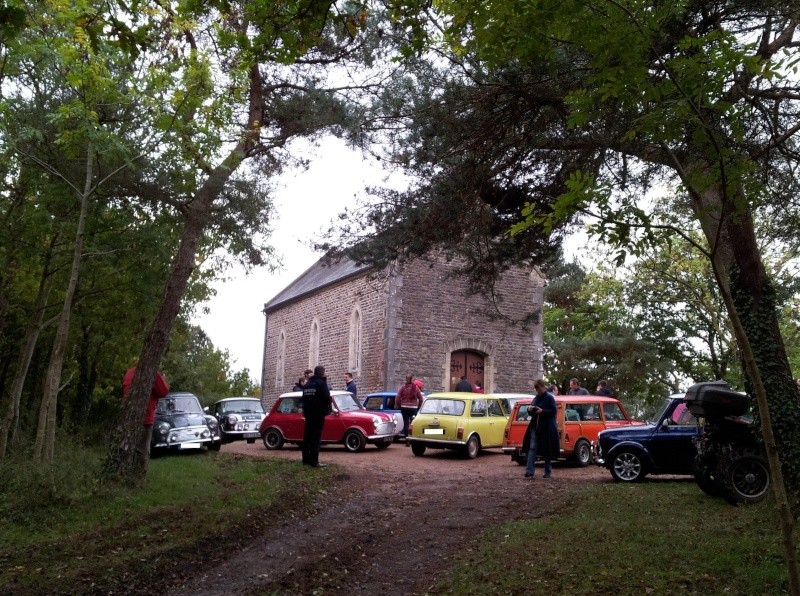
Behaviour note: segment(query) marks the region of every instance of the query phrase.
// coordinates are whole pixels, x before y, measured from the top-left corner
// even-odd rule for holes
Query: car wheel
[[[591,446],[588,441],[581,439],[576,444],[574,448],[574,458],[576,464],[582,467],[585,467],[592,463],[592,455]]]
[[[478,435],[472,435],[468,440],[466,444],[465,453],[466,457],[470,459],[475,459],[480,451],[480,441]]]
[[[521,466],[527,466],[527,454],[520,451],[521,452],[513,453],[511,457],[514,462]]]
[[[412,453],[416,456],[423,456],[426,450],[426,446],[422,444],[415,443],[411,445],[411,447]]]
[[[387,441],[382,441],[375,444],[378,449],[385,449],[391,446],[392,442],[392,440],[385,440]]]
[[[731,452],[721,464],[720,478],[724,488],[724,497],[730,504],[749,503],[756,503],[761,501],[767,496],[770,480],[768,463],[762,455],[754,450],[748,449],[742,449]]]
[[[695,480],[701,490],[710,496],[715,497],[719,496],[725,491],[718,479],[718,475],[716,472],[716,462],[712,462],[709,458],[698,454],[695,458],[693,469]]]
[[[613,477],[616,481],[629,482],[637,482],[643,480],[647,473],[646,466],[639,452],[631,449],[627,449],[616,454],[612,460],[610,470]]]
[[[281,449],[284,443],[284,439],[281,433],[276,428],[271,428],[266,431],[262,437],[266,449],[271,450],[277,450]]]
[[[211,451],[219,452],[221,448],[221,441],[215,441],[217,442],[213,442],[208,445],[208,449]]]
[[[355,430],[351,430],[346,433],[343,440],[345,447],[348,451],[353,453],[363,451],[366,445],[366,439],[362,433]]]

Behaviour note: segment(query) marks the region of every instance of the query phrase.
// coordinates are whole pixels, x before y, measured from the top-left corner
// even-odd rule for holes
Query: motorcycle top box
[[[685,403],[692,414],[698,417],[711,417],[740,416],[746,413],[749,407],[749,400],[745,394],[732,390],[725,380],[699,383],[691,386],[687,391],[685,397]]]

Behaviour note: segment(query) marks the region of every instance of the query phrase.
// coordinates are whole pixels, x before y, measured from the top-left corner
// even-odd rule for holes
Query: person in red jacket
[[[154,422],[156,409],[158,400],[166,396],[169,391],[169,385],[166,379],[162,373],[158,371],[154,380],[143,422],[143,424],[152,426]],[[125,374],[123,378],[123,398],[126,398],[130,390],[136,370],[135,366],[129,369]]]
[[[405,384],[399,389],[395,399],[395,407],[400,408],[404,423],[404,427],[402,432],[402,436],[407,436],[409,423],[417,413],[423,401],[423,395],[418,385],[414,382],[414,378],[412,374],[407,374]]]

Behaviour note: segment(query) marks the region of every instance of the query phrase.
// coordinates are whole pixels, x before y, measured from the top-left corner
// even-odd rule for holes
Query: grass
[[[100,486],[95,481],[102,454],[75,448],[62,456],[58,467],[44,472],[20,461],[0,463],[0,593],[156,593],[166,578],[174,579],[202,568],[203,562],[250,539],[287,511],[311,507],[322,491],[342,478],[341,473],[312,473],[295,462],[268,458],[249,458],[223,452],[164,457],[150,461],[146,489],[136,492]],[[693,482],[656,480],[634,485],[609,483],[577,486],[567,491],[557,510],[540,510],[534,495],[530,504],[532,520],[505,523],[482,535],[478,547],[458,555],[454,569],[443,569],[429,593],[464,594],[613,594],[617,596],[649,594],[781,594],[789,589],[772,503],[737,508],[703,494]]]
[[[722,500],[709,498],[692,482],[657,480],[638,485],[606,484],[587,486],[577,490],[559,512],[537,511],[535,498],[531,503],[532,513],[542,516],[530,521],[508,523],[494,529],[482,537],[479,550],[466,552],[460,559],[457,568],[434,584],[430,593],[466,594],[515,593],[586,595],[593,594],[635,595],[650,594],[715,594],[740,595],[789,593],[788,578],[780,544],[774,507],[769,501],[756,506],[731,507]]]
[[[5,480],[0,489],[0,514],[5,521],[0,526],[0,593],[39,593],[56,589],[60,592],[125,592],[145,590],[153,578],[182,572],[180,563],[210,557],[241,540],[247,540],[288,507],[301,508],[312,503],[320,490],[336,476],[313,474],[291,461],[249,458],[225,453],[197,453],[153,459],[149,464],[146,488],[140,492],[101,486],[95,482],[102,454],[76,450],[78,454],[47,473],[20,462],[2,462],[0,473]]]

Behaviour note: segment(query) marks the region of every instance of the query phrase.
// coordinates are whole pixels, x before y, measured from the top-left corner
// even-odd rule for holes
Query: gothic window
[[[319,361],[320,329],[320,325],[318,319],[315,318],[311,324],[309,346],[309,357],[308,366],[312,369],[318,365]]]
[[[349,335],[349,351],[348,370],[357,376],[360,371],[362,344],[362,318],[360,308],[357,304],[351,313]]]
[[[280,331],[277,349],[275,383],[276,387],[280,387],[284,385],[285,358],[286,352],[286,339],[285,330]]]

